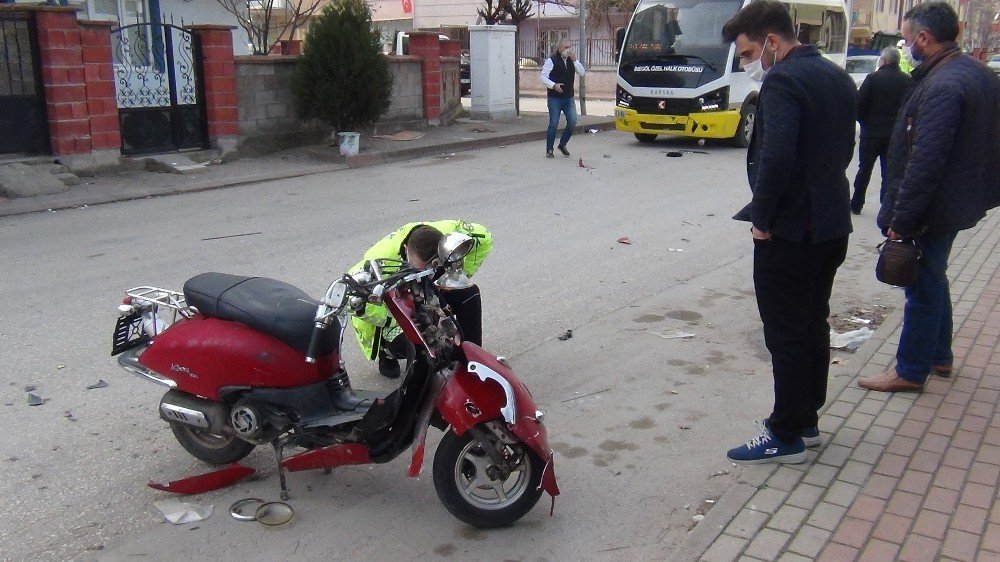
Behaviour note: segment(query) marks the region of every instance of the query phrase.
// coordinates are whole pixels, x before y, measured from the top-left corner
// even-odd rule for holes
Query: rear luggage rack
[[[194,308],[187,305],[185,297],[183,293],[167,289],[145,286],[128,289],[125,294],[133,299],[133,304],[140,305],[147,303],[171,309],[185,317],[189,317],[198,311]]]

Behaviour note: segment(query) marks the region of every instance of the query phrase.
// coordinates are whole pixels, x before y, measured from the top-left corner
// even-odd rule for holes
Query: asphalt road
[[[755,433],[754,422],[769,414],[771,382],[750,280],[750,238],[746,225],[729,219],[749,198],[743,166],[746,152],[720,145],[679,142],[640,145],[631,137],[612,132],[574,137],[571,158],[545,159],[539,142],[208,192],[0,219],[0,295],[3,360],[0,372],[0,418],[6,435],[0,449],[0,555],[5,559],[346,559],[621,560],[666,557],[693,524],[692,520],[740,476],[724,458],[725,450]],[[562,492],[551,518],[545,499],[513,528],[485,533],[459,523],[439,504],[427,466],[419,479],[407,479],[405,458],[385,465],[290,475],[296,519],[281,529],[233,521],[226,513],[231,502],[249,496],[278,499],[272,451],[258,448],[246,461],[260,478],[187,500],[215,507],[208,521],[177,527],[164,523],[152,504],[171,495],[146,488],[147,480],[164,481],[209,470],[182,450],[155,411],[163,389],[122,371],[109,355],[109,339],[124,288],[146,284],[177,288],[198,272],[216,271],[273,277],[295,284],[316,297],[376,239],[407,221],[458,217],[490,226],[496,246],[477,277],[484,294],[485,347],[508,357],[545,412]],[[871,201],[857,223],[849,256],[836,284],[833,313],[900,304],[901,294],[877,284],[872,273],[877,236]],[[389,388],[371,365],[362,362],[350,335],[344,349],[356,388]],[[26,385],[47,403],[28,407]],[[666,158],[665,151],[680,149],[682,158]],[[101,378],[109,386],[86,391]],[[571,340],[556,339],[571,328]]]

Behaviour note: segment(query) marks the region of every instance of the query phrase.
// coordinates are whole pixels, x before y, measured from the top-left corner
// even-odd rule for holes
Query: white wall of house
[[[163,18],[168,22],[172,21],[177,25],[206,24],[237,26],[233,33],[234,54],[239,55],[246,55],[250,53],[246,33],[237,24],[235,17],[224,9],[216,0],[198,0],[194,1],[174,0],[160,0],[160,7]]]

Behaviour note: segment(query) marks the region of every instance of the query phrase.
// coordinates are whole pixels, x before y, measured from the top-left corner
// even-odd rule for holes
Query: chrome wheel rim
[[[526,454],[520,453],[521,461],[505,480],[492,480],[489,475],[489,468],[494,464],[478,442],[472,441],[465,446],[460,453],[455,464],[454,478],[457,488],[467,502],[480,509],[493,510],[503,509],[519,499],[527,491],[531,470],[531,458]]]
[[[755,120],[755,113],[749,113],[745,116],[744,133],[746,142],[749,143],[751,139],[753,131]]]

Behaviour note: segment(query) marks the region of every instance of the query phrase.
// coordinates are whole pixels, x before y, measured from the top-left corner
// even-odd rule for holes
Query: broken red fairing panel
[[[176,480],[165,484],[149,481],[148,486],[155,489],[180,494],[197,494],[217,490],[233,484],[254,474],[256,470],[238,463],[234,463],[222,469],[207,473]]]
[[[471,342],[462,342],[462,350],[468,360],[484,364],[508,381],[513,393],[516,406],[517,418],[507,427],[542,459],[546,464],[539,486],[553,497],[560,493],[555,477],[552,451],[548,444],[545,426],[535,418],[536,406],[528,390],[508,366],[499,362],[496,357]],[[501,408],[507,403],[503,392],[497,392],[496,381],[483,381],[462,367],[446,383],[438,398],[438,411],[458,436],[479,423],[501,417]]]
[[[371,462],[368,449],[365,445],[357,443],[340,444],[301,453],[287,458],[282,461],[282,466],[292,472],[305,470],[335,468],[339,466],[357,464],[366,464]]]

